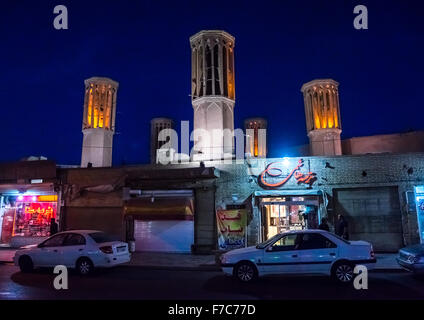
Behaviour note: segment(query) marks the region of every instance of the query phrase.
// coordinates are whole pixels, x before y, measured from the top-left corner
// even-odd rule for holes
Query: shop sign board
[[[295,167],[288,171],[284,168],[285,166],[283,162],[273,162],[266,165],[265,169],[261,172],[257,178],[260,186],[265,189],[275,189],[284,186],[293,176],[296,181],[298,185],[304,184],[312,187],[313,184],[317,179],[316,173],[312,172],[301,172],[301,169],[304,165],[304,159],[300,159]]]
[[[247,224],[247,211],[244,209],[237,209],[233,210],[217,210],[216,217],[217,218],[218,244],[220,250],[229,250],[238,248],[242,248],[246,246],[246,240],[247,234],[246,230]]]

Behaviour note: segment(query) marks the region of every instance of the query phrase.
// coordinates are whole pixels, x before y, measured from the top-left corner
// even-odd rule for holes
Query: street
[[[424,280],[405,272],[380,272],[369,273],[368,290],[355,290],[353,286],[345,287],[335,284],[325,277],[273,277],[263,278],[251,284],[242,284],[218,271],[175,271],[123,266],[112,269],[97,270],[91,277],[84,278],[70,271],[69,275],[68,290],[56,290],[53,286],[54,275],[52,270],[46,269],[36,271],[30,274],[22,274],[18,268],[10,264],[2,264],[0,268],[0,299],[95,299],[157,299],[182,300],[215,299],[219,300],[278,299],[284,300],[293,299],[346,299],[350,300],[361,299],[424,299]]]

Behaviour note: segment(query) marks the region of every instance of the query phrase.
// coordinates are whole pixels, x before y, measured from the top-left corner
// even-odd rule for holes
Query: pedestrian
[[[336,225],[336,234],[341,237],[347,240],[349,239],[348,227],[348,223],[344,217],[344,216],[340,214],[339,213],[338,218]]]
[[[318,229],[328,231],[330,231],[327,218],[325,218],[325,217],[321,219],[321,223],[319,224]]]
[[[57,233],[58,231],[58,225],[56,221],[55,222],[55,218],[51,218],[50,229],[50,236],[51,236]]]

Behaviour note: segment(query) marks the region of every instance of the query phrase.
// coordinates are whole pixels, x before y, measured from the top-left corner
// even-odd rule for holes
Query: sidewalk
[[[191,270],[216,271],[221,270],[215,261],[215,255],[198,255],[169,253],[145,252],[136,252],[132,254],[131,261],[124,265],[130,267],[139,267],[159,269],[170,270]],[[377,262],[374,270],[378,272],[394,272],[403,271],[396,261],[397,254],[376,254]],[[11,249],[0,248],[0,263],[12,263],[15,250]]]

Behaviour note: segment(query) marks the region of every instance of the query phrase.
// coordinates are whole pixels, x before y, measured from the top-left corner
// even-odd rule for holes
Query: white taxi
[[[82,275],[90,274],[95,267],[110,267],[129,262],[131,257],[129,252],[127,243],[119,241],[115,241],[108,235],[103,232],[94,230],[73,230],[55,234],[39,244],[25,246],[17,250],[14,257],[14,261],[15,265],[19,266],[22,272],[29,272],[38,267],[53,267],[57,265],[64,265],[70,268],[75,268]]]
[[[350,283],[354,277],[354,268],[357,264],[364,265],[371,271],[376,262],[372,245],[364,241],[348,241],[329,232],[321,230],[300,230],[279,234],[256,246],[233,250],[222,255],[220,259],[222,269],[224,273],[234,276],[243,282],[249,282],[260,276],[284,274],[318,274],[331,276],[342,283]]]

